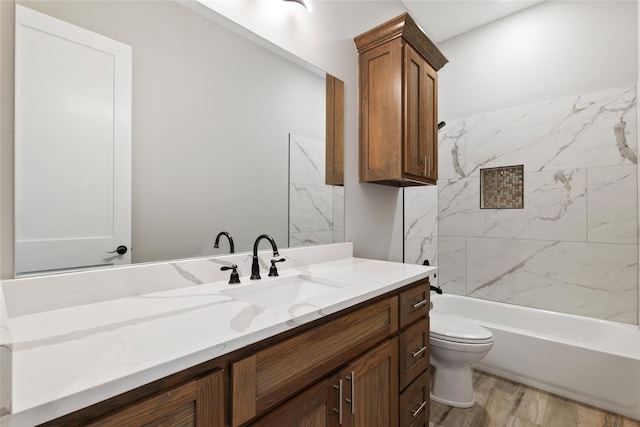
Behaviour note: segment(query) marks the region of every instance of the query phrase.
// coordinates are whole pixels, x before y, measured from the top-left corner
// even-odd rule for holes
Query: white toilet
[[[439,403],[462,408],[468,408],[474,405],[471,365],[481,360],[486,356],[493,345],[493,335],[491,331],[478,325],[471,323],[466,319],[455,316],[442,314],[431,311],[430,316],[430,357],[433,368],[432,376],[431,399]]]

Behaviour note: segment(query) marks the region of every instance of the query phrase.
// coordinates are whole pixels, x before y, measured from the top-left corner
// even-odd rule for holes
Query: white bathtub
[[[640,419],[640,330],[637,326],[579,316],[452,295],[434,295],[432,299],[434,311],[464,317],[491,330],[495,338],[494,346],[486,358],[473,367],[483,371],[559,395],[636,419]]]

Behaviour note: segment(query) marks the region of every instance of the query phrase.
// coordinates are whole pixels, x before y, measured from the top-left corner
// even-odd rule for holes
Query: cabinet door
[[[359,164],[361,181],[376,181],[400,178],[401,173],[402,115],[402,53],[401,40],[399,38],[366,51],[361,54],[359,59],[360,81],[360,160]]]
[[[224,425],[224,383],[222,371],[217,371],[209,375],[142,400],[106,416],[85,425],[93,427],[106,426],[124,426],[128,427],[143,426],[156,426],[189,427],[194,426],[215,427]]]
[[[289,401],[250,425],[253,427],[268,427],[277,426],[300,427],[326,427],[339,424],[339,415],[337,407],[338,403],[338,387],[333,388],[333,382],[338,383],[338,378],[325,379]]]
[[[397,337],[375,348],[359,358],[342,371],[343,387],[343,409],[346,413],[343,425],[351,427],[396,427],[398,423],[398,378]]]
[[[404,91],[405,111],[404,136],[403,173],[410,176],[407,178],[418,178],[422,181],[435,181],[437,177],[437,73],[410,45],[404,44]]]

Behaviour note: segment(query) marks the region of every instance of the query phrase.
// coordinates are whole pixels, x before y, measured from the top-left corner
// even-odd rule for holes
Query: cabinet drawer
[[[429,296],[429,280],[425,279],[416,286],[401,293],[399,301],[400,305],[399,311],[400,313],[400,328],[410,324],[418,319],[427,315],[429,308],[430,301]]]
[[[427,370],[417,378],[405,391],[400,394],[400,427],[420,427],[427,424],[429,416],[430,392],[429,370]]]
[[[398,297],[391,297],[335,319],[269,347],[232,365],[232,425],[238,426],[296,393],[300,389],[320,379],[347,362],[351,359],[398,330]]]
[[[403,389],[425,370],[429,365],[429,326],[428,317],[423,319],[409,327],[400,334],[400,347],[399,351],[400,365],[400,389]]]

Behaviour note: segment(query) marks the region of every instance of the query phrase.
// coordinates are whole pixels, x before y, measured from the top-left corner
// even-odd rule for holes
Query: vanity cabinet
[[[390,427],[423,426],[428,417],[429,376],[428,321],[429,297],[429,279],[423,279],[396,290],[290,330],[89,407],[52,421],[47,425],[115,426],[136,426],[151,425],[231,427],[247,426],[354,427]]]
[[[397,427],[397,338],[385,342],[356,359],[338,373],[327,377],[256,422],[249,424],[253,427],[290,426],[319,427],[331,426],[358,427]]]
[[[347,364],[357,356],[392,334],[398,330],[398,296],[393,296],[368,305],[350,313],[341,316],[307,331],[268,347],[231,365],[232,426],[237,427],[296,395],[305,387],[325,378],[337,369]]]
[[[359,308],[271,346],[231,365],[232,386],[231,397],[232,426],[325,426],[372,427],[423,426],[428,418],[429,388],[429,280],[425,279],[403,287],[394,294],[375,302],[364,304]]]
[[[360,116],[359,139],[359,167],[360,181],[397,186],[436,184],[438,163],[437,72],[448,60],[426,36],[409,15],[405,13],[355,38],[355,43],[359,53]]]

